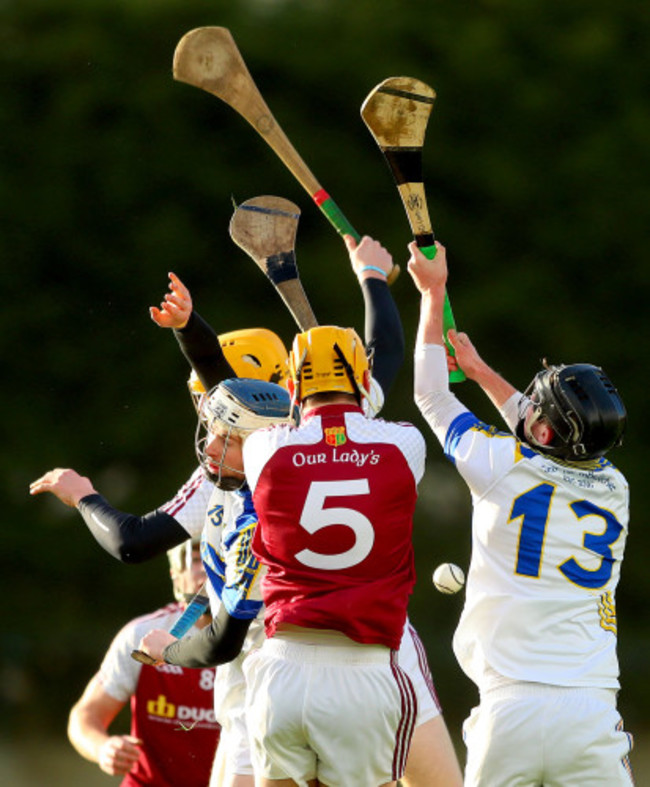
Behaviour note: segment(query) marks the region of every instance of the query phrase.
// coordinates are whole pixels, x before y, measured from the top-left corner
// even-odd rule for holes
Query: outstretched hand
[[[169,288],[170,292],[166,293],[159,308],[154,306],[150,307],[150,315],[152,319],[159,327],[177,329],[185,327],[191,315],[193,307],[191,295],[188,289],[174,273],[169,272]]]
[[[29,493],[35,495],[45,492],[50,492],[65,504],[71,507],[75,507],[81,498],[91,494],[96,494],[96,491],[88,478],[80,476],[77,472],[69,468],[56,468],[46,473],[41,477],[30,484]]]

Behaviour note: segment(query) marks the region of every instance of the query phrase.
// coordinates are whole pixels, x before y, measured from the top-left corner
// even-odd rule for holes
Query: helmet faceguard
[[[542,452],[560,458],[575,461],[591,460],[602,456],[613,447],[621,444],[626,422],[626,411],[620,396],[601,368],[589,364],[549,365],[545,363],[545,369],[537,374],[525,392],[529,405],[534,409],[528,418],[522,413],[516,430],[518,437]],[[554,437],[549,445],[541,445],[536,442],[531,432],[532,425],[541,418],[553,429]]]
[[[295,388],[296,400],[302,401],[309,396],[319,393],[333,392],[350,393],[355,395],[359,403],[368,396],[369,372],[368,358],[361,339],[353,329],[333,326],[320,326],[297,335],[294,340],[289,360],[290,375]]]
[[[177,601],[181,603],[188,603],[196,593],[188,593],[183,591],[178,585],[178,575],[192,570],[193,556],[193,549],[200,547],[200,535],[196,535],[184,542],[167,551],[167,555],[169,562],[174,595]]]
[[[279,384],[286,384],[288,372],[288,353],[280,337],[272,331],[262,328],[253,328],[234,331],[228,333],[220,334],[218,338],[225,357],[237,377],[251,379],[262,380]]]
[[[286,389],[276,384],[257,380],[236,378],[222,381],[203,399],[199,415],[195,445],[198,459],[208,475],[220,488],[230,491],[240,488],[244,482],[242,474],[243,468],[227,466],[225,460],[228,444],[234,434],[243,441],[255,430],[283,423],[295,423],[290,398]],[[208,444],[216,434],[221,434],[224,442],[218,473],[214,473],[210,466],[215,466],[214,458],[208,459],[205,450]],[[234,478],[223,474],[224,469],[237,473],[238,477]]]

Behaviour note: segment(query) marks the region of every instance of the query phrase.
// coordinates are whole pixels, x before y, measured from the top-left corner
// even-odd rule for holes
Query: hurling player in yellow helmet
[[[369,379],[369,364],[365,348],[360,338],[354,329],[335,326],[320,326],[299,334],[295,337],[289,359],[290,385],[297,401],[302,403],[309,397],[322,393],[335,392],[351,394],[355,396],[358,404],[368,395]]]
[[[244,470],[257,516],[251,550],[266,570],[261,588],[265,607],[265,640],[255,656],[255,669],[247,677],[247,719],[256,775],[300,783],[345,784],[353,772],[355,783],[381,786],[404,776],[406,757],[395,763],[395,748],[408,752],[418,719],[414,684],[399,658],[392,673],[391,660],[405,638],[408,602],[415,581],[412,533],[417,486],[424,473],[425,443],[422,434],[410,424],[366,417],[361,405],[369,393],[369,364],[364,344],[354,329],[331,325],[314,328],[295,336],[290,356],[290,390],[300,405],[300,424],[279,424],[253,433],[242,446]],[[359,706],[364,707],[364,724],[349,721]],[[336,744],[327,735],[335,726],[337,730]]]
[[[250,328],[219,334],[218,338],[222,351],[237,377],[256,379],[285,385],[288,373],[288,353],[284,344],[278,335],[266,328]]]
[[[263,328],[251,328],[238,330],[218,335],[218,340],[225,359],[237,377],[272,382],[286,386],[288,381],[288,353],[280,337],[271,330]],[[206,390],[196,371],[192,369],[187,383],[192,400],[197,411]]]

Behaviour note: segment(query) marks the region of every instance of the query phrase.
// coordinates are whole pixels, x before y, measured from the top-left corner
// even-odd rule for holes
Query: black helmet
[[[549,445],[535,447],[544,453],[568,460],[586,460],[601,457],[613,447],[621,444],[627,416],[624,405],[616,389],[601,368],[589,364],[549,365],[545,363],[545,369],[537,374],[525,392],[534,407],[537,418],[544,418],[556,434]],[[523,418],[517,429],[518,436],[522,436]]]

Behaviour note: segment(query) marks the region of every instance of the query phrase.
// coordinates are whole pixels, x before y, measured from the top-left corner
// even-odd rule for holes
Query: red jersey
[[[213,704],[214,668],[194,669],[168,665],[156,667],[142,665],[132,659],[129,652],[139,644],[142,635],[154,628],[170,628],[183,609],[179,604],[173,604],[154,613],[136,619],[122,629],[115,638],[103,662],[99,675],[103,688],[112,696],[121,700],[130,696],[131,716],[131,734],[143,741],[139,759],[121,783],[122,787],[141,787],[148,784],[157,787],[205,787],[209,782],[211,767],[219,737],[220,725],[216,722]]]
[[[253,553],[268,569],[262,584],[266,609],[265,624],[267,636],[272,636],[281,622],[311,628],[338,630],[357,642],[381,644],[399,649],[408,602],[415,580],[412,541],[412,519],[417,496],[417,484],[424,473],[425,447],[424,437],[413,425],[366,418],[359,407],[347,405],[328,405],[310,411],[299,427],[280,426],[256,432],[244,443],[244,463],[259,521],[253,541]]]

